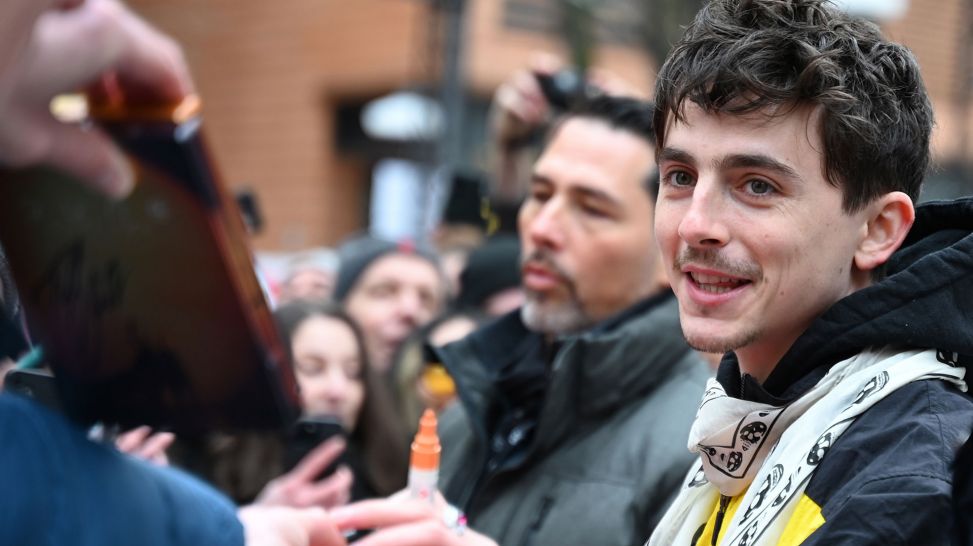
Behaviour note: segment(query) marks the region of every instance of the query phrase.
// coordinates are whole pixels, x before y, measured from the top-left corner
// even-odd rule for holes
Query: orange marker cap
[[[411,456],[410,463],[411,467],[420,470],[438,470],[441,448],[437,432],[437,421],[435,413],[430,409],[426,409],[420,420],[419,428],[411,447]]]

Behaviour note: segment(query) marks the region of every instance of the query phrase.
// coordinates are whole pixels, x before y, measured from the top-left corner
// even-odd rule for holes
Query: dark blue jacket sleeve
[[[89,441],[83,431],[60,416],[30,401],[14,395],[0,395],[0,544],[105,546],[139,544],[151,546],[197,544],[237,546],[244,544],[243,530],[230,501],[198,480],[174,469],[160,468],[120,453],[112,448]]]

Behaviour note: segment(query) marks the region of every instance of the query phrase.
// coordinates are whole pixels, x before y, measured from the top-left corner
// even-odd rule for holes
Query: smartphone
[[[35,370],[12,369],[4,377],[4,390],[22,395],[32,399],[51,410],[61,413],[62,407],[53,375],[47,372]]]
[[[143,107],[110,106],[93,110],[93,116],[128,155],[137,173],[136,189],[126,198],[116,202],[88,188],[67,174],[48,167],[0,171],[0,242],[5,250],[17,284],[32,341],[40,344],[53,371],[64,411],[84,424],[100,422],[128,427],[143,424],[187,434],[220,430],[284,428],[298,417],[300,404],[294,376],[255,273],[240,212],[233,198],[226,191],[204,143],[198,98],[190,97],[180,104]]]
[[[293,468],[311,451],[320,444],[333,437],[344,437],[346,434],[342,425],[337,418],[328,416],[321,416],[312,418],[303,418],[297,421],[290,430],[286,443],[284,467],[289,470]],[[331,475],[343,464],[347,464],[348,458],[344,452],[316,478],[318,479]]]

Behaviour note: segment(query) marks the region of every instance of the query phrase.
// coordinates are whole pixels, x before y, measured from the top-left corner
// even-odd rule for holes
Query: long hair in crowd
[[[394,411],[389,388],[376,373],[368,361],[363,335],[360,328],[337,303],[329,302],[297,300],[284,305],[276,310],[274,316],[280,332],[284,338],[287,352],[293,362],[292,346],[293,338],[299,327],[308,319],[319,316],[337,320],[347,325],[353,333],[361,360],[361,378],[364,388],[364,397],[355,428],[349,432],[349,445],[359,450],[369,481],[379,495],[388,495],[404,487],[408,464],[408,449],[406,432],[402,430]]]

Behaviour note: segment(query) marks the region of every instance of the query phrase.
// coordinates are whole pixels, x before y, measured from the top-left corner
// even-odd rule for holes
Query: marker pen
[[[411,447],[410,467],[408,478],[408,487],[412,498],[425,499],[431,503],[435,503],[439,470],[440,453],[441,449],[437,432],[437,421],[435,413],[430,409],[426,409],[420,420],[419,428]]]

